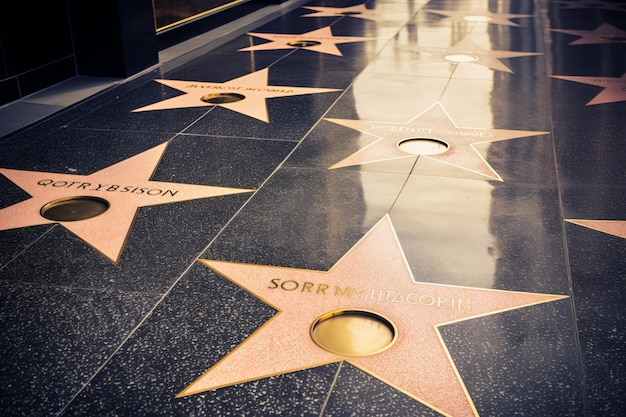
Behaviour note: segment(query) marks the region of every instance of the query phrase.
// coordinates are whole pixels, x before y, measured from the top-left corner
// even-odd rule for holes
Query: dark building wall
[[[158,55],[152,0],[102,0],[96,3],[82,0],[40,0],[28,1],[10,0],[0,5],[0,106],[77,75],[119,78],[126,78],[158,62]]]
[[[152,0],[102,0],[96,3],[83,0],[68,0],[69,10],[74,40],[78,73],[84,75],[119,78],[126,78],[158,62],[158,52],[156,42],[156,32]]]
[[[9,1],[0,5],[0,105],[10,102],[76,75],[75,58],[72,44],[71,29],[65,0],[48,0],[44,1]]]

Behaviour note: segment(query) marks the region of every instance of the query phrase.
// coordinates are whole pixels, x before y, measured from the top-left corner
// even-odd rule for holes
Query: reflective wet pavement
[[[2,288],[2,351],[0,408],[2,416],[455,416],[623,416],[626,412],[625,294],[626,266],[625,116],[626,54],[624,3],[559,1],[490,4],[468,1],[382,1],[359,3],[335,0],[309,2],[192,59],[158,68],[0,140],[0,284]],[[317,319],[354,312],[383,321],[351,324],[325,340],[353,338],[358,347],[337,353],[313,338]],[[368,327],[390,323],[393,340],[381,349],[368,350]]]

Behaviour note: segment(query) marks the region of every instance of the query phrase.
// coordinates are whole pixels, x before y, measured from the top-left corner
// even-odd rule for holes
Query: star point
[[[502,179],[474,147],[477,144],[546,134],[550,132],[534,131],[523,131],[458,127],[439,102],[405,123],[382,122],[361,120],[329,119],[325,120],[378,137],[379,139],[330,167],[332,169],[381,161],[420,156],[457,167],[478,174],[486,179],[502,181]],[[401,146],[402,142],[413,140],[434,141],[433,145],[444,144],[447,148],[442,147],[436,148],[430,153],[426,152],[421,154],[404,151]]]
[[[415,282],[389,217],[385,217],[328,271],[316,271],[202,259],[200,262],[275,308],[277,313],[239,346],[219,361],[180,393],[180,397],[340,361],[349,362],[445,415],[460,417],[476,417],[477,411],[439,333],[438,326],[562,299],[567,296],[474,288]],[[346,355],[334,353],[321,347],[313,341],[310,331],[312,325],[321,317],[331,312],[365,310],[389,319],[397,327],[397,338],[387,349],[368,355]]]
[[[563,6],[562,9],[590,9],[609,10],[622,12],[626,11],[625,5],[619,3],[595,0],[551,0],[551,2],[559,3]]]
[[[160,160],[167,146],[165,143],[91,174],[84,175],[5,169],[0,169],[0,173],[32,196],[28,199],[0,210],[0,230],[5,230],[38,225],[58,223],[101,253],[115,264],[119,259],[137,211],[139,207],[159,205],[195,199],[250,192],[254,190],[153,181],[149,179]],[[43,217],[41,209],[49,203],[66,199],[72,200],[77,197],[84,198],[96,198],[100,201],[106,201],[109,206],[107,210],[94,217],[73,221],[53,220]]]
[[[469,35],[450,48],[432,47],[423,47],[411,48],[410,50],[430,55],[415,62],[419,64],[444,63],[454,63],[458,65],[470,64],[484,66],[493,70],[514,73],[511,69],[500,61],[501,58],[510,58],[543,55],[538,52],[522,52],[498,50],[487,50],[478,45]]]
[[[260,44],[240,49],[239,51],[273,50],[282,49],[304,49],[327,54],[339,56],[343,56],[342,52],[338,49],[337,44],[374,40],[377,38],[371,37],[334,36],[329,25],[312,31],[301,34],[282,34],[260,33],[248,33],[248,35],[265,39],[271,41],[269,42]]]
[[[300,16],[303,17],[335,17],[344,16],[357,18],[371,20],[377,20],[379,17],[375,10],[369,9],[363,4],[346,7],[332,7],[310,6],[302,6],[305,8],[316,12]]]
[[[457,12],[429,9],[425,9],[426,12],[442,15],[454,22],[485,22],[490,24],[494,24],[519,27],[521,25],[510,20],[511,19],[533,17],[533,15],[523,14],[493,13],[484,9],[477,9],[465,12]]]
[[[603,87],[603,90],[587,103],[586,106],[626,101],[626,72],[620,77],[598,77],[576,76],[550,76],[553,78],[561,79],[573,82]]]
[[[594,30],[579,30],[557,29],[550,29],[550,31],[572,35],[580,37],[576,40],[567,44],[569,45],[597,44],[610,43],[616,43],[621,44],[626,43],[626,32],[614,26],[607,23],[603,23]]]
[[[160,83],[186,93],[175,97],[133,110],[133,112],[139,112],[181,108],[205,107],[218,106],[240,113],[269,124],[269,116],[267,110],[266,99],[272,98],[340,91],[339,89],[284,86],[276,86],[268,85],[269,69],[264,69],[221,83],[174,80],[154,80]]]
[[[619,237],[626,239],[626,221],[622,220],[606,220],[574,219],[564,219],[568,222],[574,224],[604,233]]]

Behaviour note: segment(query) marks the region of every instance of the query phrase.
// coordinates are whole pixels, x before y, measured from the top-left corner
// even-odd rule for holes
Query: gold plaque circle
[[[317,41],[309,40],[298,40],[289,42],[288,43],[289,46],[300,47],[309,47],[321,45],[321,42]]]
[[[211,104],[223,104],[237,102],[245,99],[245,95],[234,93],[211,93],[213,94],[208,94],[201,97],[201,101]]]
[[[444,58],[449,61],[461,63],[474,62],[479,60],[479,57],[474,55],[466,54],[449,54],[451,55],[446,55]]]
[[[493,20],[493,18],[488,16],[475,15],[472,15],[468,16],[464,16],[464,18],[462,18],[466,21],[479,22],[488,22],[492,20]]]
[[[329,352],[344,356],[355,357],[373,355],[385,351],[395,343],[398,334],[396,326],[387,318],[377,313],[365,310],[340,310],[325,314],[314,321],[310,329],[311,338],[321,348]]]
[[[449,149],[449,145],[441,140],[430,138],[407,138],[399,141],[397,145],[399,149],[406,153],[416,155],[434,155],[444,153]]]
[[[86,220],[97,216],[107,211],[110,206],[109,202],[101,198],[89,196],[76,196],[74,197],[67,197],[51,201],[43,206],[40,211],[41,216],[49,220],[62,222]]]
[[[600,39],[608,41],[622,42],[626,41],[626,37],[622,36],[612,35],[608,34],[606,35],[599,35]]]

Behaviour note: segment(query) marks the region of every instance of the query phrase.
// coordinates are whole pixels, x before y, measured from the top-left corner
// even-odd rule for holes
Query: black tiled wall
[[[39,0],[32,2],[20,2],[14,1],[3,3],[0,8],[0,105],[13,101],[76,75],[76,67],[66,0]]]
[[[95,9],[91,3],[80,0],[38,0],[23,2],[13,0],[0,4],[0,105],[6,104],[77,75],[117,78],[126,78],[159,62],[152,4],[151,0],[101,0]]]

